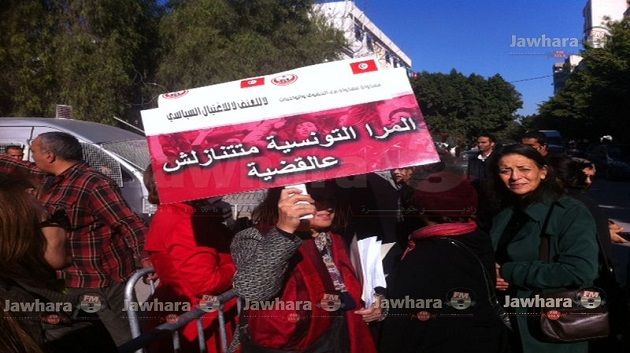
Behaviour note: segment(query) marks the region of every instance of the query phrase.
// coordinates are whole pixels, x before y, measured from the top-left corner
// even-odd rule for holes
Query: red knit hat
[[[478,206],[478,199],[477,192],[468,180],[464,177],[448,171],[433,173],[414,184],[414,190],[413,202],[416,208],[420,209],[422,214],[452,217],[467,217],[475,214]]]

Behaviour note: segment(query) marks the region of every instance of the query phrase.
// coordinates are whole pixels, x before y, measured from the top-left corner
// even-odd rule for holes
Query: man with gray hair
[[[36,137],[31,146],[32,156],[37,167],[48,175],[38,197],[51,213],[63,209],[69,217],[70,225],[68,232],[68,250],[72,258],[72,263],[62,271],[70,297],[81,297],[90,309],[100,308],[97,314],[118,346],[131,338],[127,319],[123,314],[125,281],[135,272],[137,262],[146,267],[150,266],[148,259],[143,253],[146,226],[140,217],[135,214],[125,202],[116,183],[90,167],[82,161],[82,148],[78,140],[72,135],[62,132],[47,132]]]

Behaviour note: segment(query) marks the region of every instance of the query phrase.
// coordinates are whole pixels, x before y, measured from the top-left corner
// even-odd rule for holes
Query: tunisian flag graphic
[[[358,74],[368,72],[377,71],[378,69],[375,60],[364,60],[366,61],[362,61],[350,64],[353,74]]]
[[[263,77],[260,77],[256,78],[252,78],[244,80],[241,81],[240,86],[242,88],[247,88],[257,86],[261,86],[265,84],[265,78]]]

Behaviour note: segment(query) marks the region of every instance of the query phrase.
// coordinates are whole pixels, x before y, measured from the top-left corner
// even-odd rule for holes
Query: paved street
[[[611,181],[601,178],[595,180],[593,186],[589,192],[592,198],[596,200],[609,216],[609,217],[627,225],[625,230],[630,231],[630,182]]]
[[[600,207],[604,209],[608,216],[624,227],[626,231],[630,231],[630,182],[609,181],[604,179],[597,179],[594,183],[590,191],[591,197],[599,203]],[[630,243],[626,243],[622,245],[618,244],[612,244],[611,249],[611,257],[616,271],[616,275],[619,282],[627,286],[630,282]]]

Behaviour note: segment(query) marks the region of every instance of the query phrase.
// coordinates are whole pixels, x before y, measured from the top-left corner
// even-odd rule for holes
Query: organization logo
[[[544,315],[550,320],[554,321],[559,319],[562,317],[562,313],[558,310],[550,310],[545,312],[544,311]]]
[[[588,288],[577,291],[573,297],[549,296],[543,296],[536,294],[532,297],[522,298],[505,296],[504,307],[517,308],[537,308],[550,309],[545,311],[553,316],[555,311],[577,307],[581,307],[585,309],[592,310],[606,304],[605,294],[601,289],[595,288]]]
[[[300,321],[300,315],[296,313],[289,313],[287,316],[287,321],[293,323]]]
[[[180,90],[182,91],[173,92],[162,94],[162,97],[166,99],[176,99],[181,97],[185,95],[190,91],[187,90]]]
[[[549,37],[543,34],[539,37],[519,37],[516,35],[511,35],[511,40],[510,47],[515,48],[561,48],[572,47],[576,48],[580,47],[581,43],[580,39],[575,37]]]
[[[101,298],[98,294],[85,294],[80,297],[79,302],[79,308],[83,311],[87,313],[96,313],[100,311],[103,305]]]
[[[221,305],[218,299],[218,297],[210,295],[203,295],[202,298],[199,303],[199,308],[204,311],[206,312],[210,312],[215,311],[219,309]]]
[[[325,311],[334,312],[340,309],[342,305],[341,299],[339,295],[337,294],[324,293],[324,294],[321,300],[320,299],[319,307]]]
[[[286,74],[275,77],[271,81],[274,85],[283,86],[289,85],[297,81],[298,77],[297,75],[293,74]]]
[[[61,323],[63,321],[61,316],[57,314],[49,314],[41,317],[41,321],[48,324],[53,325],[57,325]]]
[[[122,311],[149,312],[169,312],[186,311],[190,311],[192,306],[190,302],[182,302],[160,301],[156,298],[150,301],[138,302],[131,301],[125,303]]]
[[[246,299],[245,298],[243,310],[259,310],[300,311],[308,311],[312,310],[312,305],[311,301],[305,300],[304,301],[300,300],[294,301],[292,300],[288,301],[282,300],[276,297],[274,300],[268,301],[254,301]]]
[[[54,302],[42,301],[36,297],[35,300],[31,302],[11,301],[5,298],[3,310],[6,312],[38,313],[58,313],[63,312],[68,313],[72,311],[72,304],[69,302]]]
[[[475,304],[475,303],[472,299],[471,293],[466,290],[461,289],[457,289],[450,292],[448,296],[448,305],[453,308],[459,310],[465,310],[469,308]]]
[[[578,292],[578,298],[580,306],[581,306],[587,309],[595,309],[605,303],[605,301],[600,293],[599,289],[587,289],[582,291]]]
[[[421,311],[416,314],[416,318],[420,321],[427,321],[431,319],[432,317],[431,313],[427,311]]]
[[[164,319],[166,323],[171,324],[175,324],[177,323],[179,319],[179,315],[175,314],[167,314]]]

